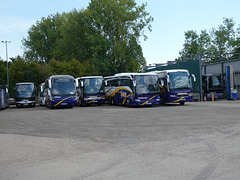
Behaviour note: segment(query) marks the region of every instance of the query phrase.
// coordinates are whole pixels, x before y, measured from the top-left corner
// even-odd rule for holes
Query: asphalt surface
[[[49,109],[45,107],[25,108],[17,108],[13,106],[5,110],[0,111],[0,180],[73,180],[150,180],[168,179],[172,180],[203,180],[207,179],[216,180],[240,180],[240,101],[216,101],[214,102],[195,102],[187,103],[183,106],[172,104],[160,106],[137,108],[104,105],[102,106],[76,107],[68,109]]]

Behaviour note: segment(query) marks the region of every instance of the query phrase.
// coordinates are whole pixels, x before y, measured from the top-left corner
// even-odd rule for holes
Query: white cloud
[[[23,37],[27,37],[29,28],[34,24],[36,23],[36,20],[30,19],[26,19],[18,17],[0,17],[0,41],[4,40],[11,41],[11,42],[8,46],[8,50],[9,58],[18,56],[18,55],[22,56],[23,52],[22,47],[21,49],[22,44],[21,40],[22,42]],[[3,43],[1,43],[0,46],[0,55],[2,59],[5,59],[5,47]]]
[[[27,32],[30,27],[35,23],[35,20],[29,19],[22,19],[18,17],[3,17],[5,18],[0,18],[0,30],[1,34],[8,33],[16,33],[20,31],[21,32],[25,31]]]

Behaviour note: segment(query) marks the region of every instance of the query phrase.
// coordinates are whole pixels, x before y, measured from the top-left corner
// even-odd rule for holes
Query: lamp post
[[[9,89],[9,80],[8,67],[8,57],[7,44],[12,42],[10,41],[2,41],[2,43],[5,43],[6,47],[6,54],[7,68],[7,83]]]

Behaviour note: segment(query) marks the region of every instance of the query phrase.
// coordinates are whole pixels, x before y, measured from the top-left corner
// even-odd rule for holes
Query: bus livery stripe
[[[124,105],[126,100],[129,96],[134,95],[132,93],[127,96],[126,97],[123,102],[122,105]]]
[[[108,96],[113,97],[118,91],[122,90],[125,90],[131,93],[132,93],[129,89],[121,87],[118,87],[117,89],[112,92],[114,93],[112,93]]]
[[[57,106],[64,101],[72,97],[73,97],[75,96],[70,96],[68,97],[67,97],[63,99],[56,104],[52,106]]]
[[[185,98],[183,97],[179,98],[178,100],[171,102],[174,103],[179,102],[181,100]],[[190,96],[188,95],[193,94],[192,92],[186,95]]]
[[[158,96],[159,95],[156,95],[152,97],[147,100],[147,101],[140,105],[141,106],[145,105],[147,103],[154,98]]]

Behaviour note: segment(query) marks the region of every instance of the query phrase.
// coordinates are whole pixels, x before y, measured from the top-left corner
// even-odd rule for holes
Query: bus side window
[[[113,80],[111,84],[113,86],[118,86],[118,84],[117,80]]]

